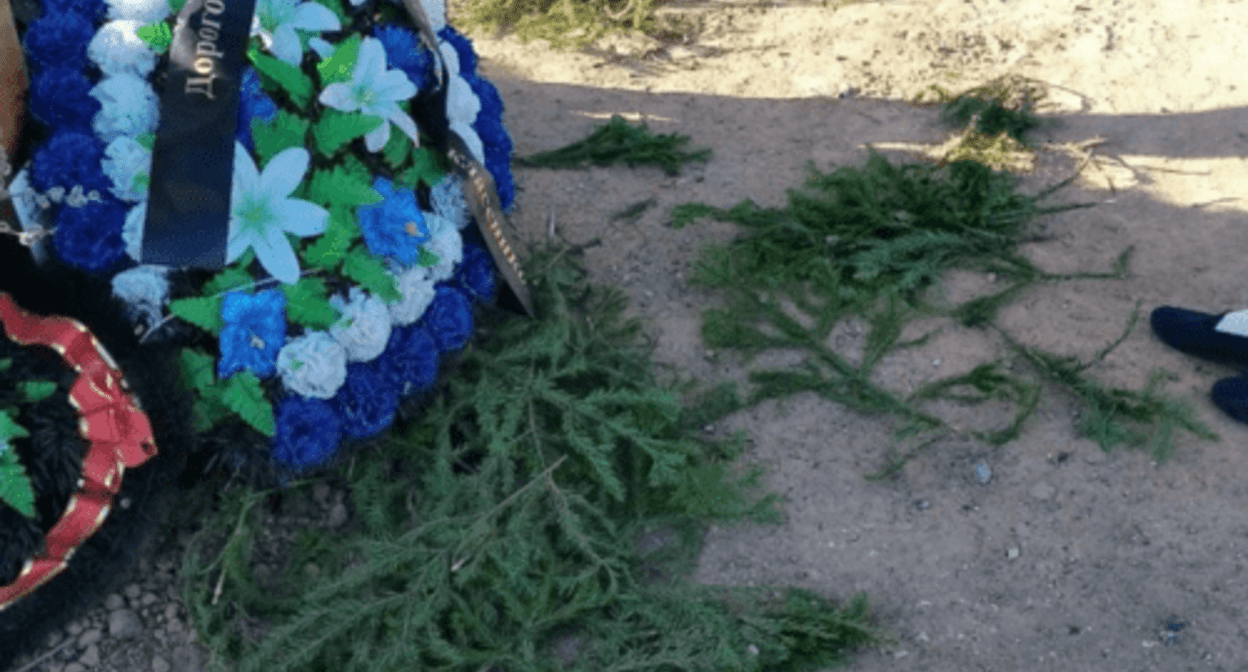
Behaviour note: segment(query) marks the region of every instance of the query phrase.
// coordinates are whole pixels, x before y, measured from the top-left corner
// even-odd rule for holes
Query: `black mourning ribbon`
[[[240,85],[256,0],[189,0],[179,13],[172,36],[165,87],[160,104],[160,121],[153,150],[149,198],[141,252],[142,263],[215,270],[224,268],[227,248],[236,125],[240,99]]]

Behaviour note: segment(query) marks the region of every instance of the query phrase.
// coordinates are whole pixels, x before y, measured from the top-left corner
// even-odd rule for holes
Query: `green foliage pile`
[[[562,168],[578,168],[590,163],[600,166],[607,166],[622,162],[631,167],[648,164],[662,167],[668,176],[677,176],[685,163],[708,161],[713,152],[706,147],[688,153],[681,148],[689,142],[689,137],[676,134],[652,135],[645,123],[633,127],[621,116],[614,114],[608,124],[597,126],[588,138],[558,149],[515,158],[516,165],[531,167]]]
[[[886,641],[867,621],[867,597],[858,595],[843,609],[808,590],[729,589],[688,584],[708,523],[781,522],[775,493],[749,504],[744,493],[758,487],[761,467],[733,479],[727,466],[744,450],[744,434],[719,443],[700,436],[706,413],[737,404],[721,390],[708,394],[706,408],[683,408],[677,391],[655,384],[648,350],[639,344],[640,322],[620,320],[627,300],[618,288],[590,288],[566,251],[544,250],[530,260],[537,320],[493,316],[484,321],[490,335],[468,346],[444,390],[416,421],[358,456],[345,475],[365,531],[345,538],[307,529],[291,566],[313,559],[324,569],[314,581],[296,572],[284,577],[281,590],[263,590],[250,571],[251,540],[257,532],[254,508],[268,492],[233,491],[184,557],[184,599],[203,640],[217,653],[212,670],[341,672],[405,669],[531,671],[557,669],[548,649],[554,638],[574,626],[587,634],[574,670],[821,670],[847,661],[850,650]],[[680,544],[643,557],[636,542],[643,530],[658,526],[676,529]],[[669,580],[648,582],[641,579],[657,569]],[[258,642],[247,630],[258,627],[266,632]]]
[[[941,397],[975,404],[990,399],[1018,402],[1020,409],[1008,428],[968,433],[994,447],[1014,440],[1039,403],[1040,382],[1003,373],[1014,364],[1001,360],[985,363],[971,372],[932,382],[902,400],[871,382],[872,369],[888,352],[924,345],[939,329],[913,341],[896,342],[912,316],[947,316],[966,327],[990,327],[999,332],[1017,359],[1041,377],[1071,390],[1085,407],[1078,431],[1108,452],[1117,446],[1146,447],[1159,464],[1172,455],[1174,430],[1183,429],[1209,440],[1221,439],[1196,419],[1189,404],[1158,393],[1160,382],[1174,374],[1156,370],[1143,391],[1105,388],[1084,374],[1127,337],[1138,319],[1139,303],[1123,336],[1086,362],[1024,347],[993,323],[998,309],[1036,283],[1083,279],[1123,279],[1132,249],[1123,250],[1110,273],[1046,274],[1016,250],[1022,241],[1046,239],[1027,233],[1025,226],[1039,216],[1096,205],[1088,202],[1041,209],[1037,203],[1075,179],[1074,175],[1032,197],[1015,193],[1015,177],[973,160],[955,160],[944,165],[912,164],[895,167],[873,149],[863,168],[842,167],[826,175],[809,164],[809,178],[803,190],[790,190],[786,208],[763,209],[747,199],[727,210],[695,202],[674,207],[670,223],[677,228],[703,216],[753,229],[750,235],[702,250],[692,281],[729,291],[730,306],[704,310],[702,334],[708,348],[740,351],[747,362],[769,349],[799,349],[810,355],[800,368],[751,372],[749,380],[757,386],[746,405],[809,391],[868,415],[887,413],[902,420],[890,444],[885,465],[868,479],[884,479],[896,473],[910,457],[953,431],[947,424],[913,404]],[[943,115],[949,122],[978,117],[981,133],[1006,133],[1026,146],[1023,132],[1038,125],[1026,95],[1020,110],[1002,108],[1009,92],[989,84],[948,101]],[[944,273],[952,268],[996,274],[1010,285],[1003,291],[954,306],[928,304],[924,291],[937,288]],[[861,364],[854,366],[825,345],[834,326],[849,316],[863,316],[871,326]],[[814,326],[807,328],[780,307],[785,298]],[[927,432],[926,437],[905,454],[897,451],[899,441]],[[977,395],[953,395],[954,388],[973,388]]]

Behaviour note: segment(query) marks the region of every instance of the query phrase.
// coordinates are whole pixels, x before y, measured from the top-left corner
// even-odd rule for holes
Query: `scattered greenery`
[[[526,44],[533,39],[545,39],[557,50],[586,47],[601,37],[612,33],[625,34],[634,31],[652,33],[663,28],[664,24],[655,15],[656,0],[520,0],[473,0],[462,5],[454,18],[455,25],[466,33],[479,28],[494,31],[510,27]]]
[[[653,136],[644,122],[639,127],[630,125],[622,116],[614,115],[607,124],[596,127],[588,138],[556,150],[516,158],[515,163],[522,166],[556,168],[575,168],[590,163],[601,166],[622,162],[632,167],[643,164],[657,165],[663,168],[668,175],[678,175],[682,164],[694,161],[705,162],[711,157],[711,150],[705,148],[690,152],[680,150],[691,138],[674,134]]]
[[[846,662],[853,649],[891,641],[868,622],[868,599],[859,594],[843,609],[809,590],[729,589],[687,583],[709,523],[782,522],[775,493],[750,503],[745,494],[759,487],[761,468],[733,478],[729,466],[745,447],[743,433],[721,443],[702,438],[703,411],[682,407],[677,391],[656,384],[638,320],[620,319],[627,300],[618,288],[591,288],[566,250],[544,249],[528,261],[538,315],[533,321],[492,314],[482,324],[490,336],[470,343],[441,390],[416,422],[400,427],[334,474],[347,482],[364,531],[348,536],[304,530],[292,566],[316,563],[315,577],[290,571],[276,590],[261,588],[250,569],[257,506],[269,492],[228,491],[184,558],[184,599],[202,638],[216,653],[209,670],[336,671],[399,669],[460,670],[554,670],[549,646],[572,626],[587,640],[574,669],[586,670],[820,670]],[[680,545],[642,557],[634,539],[655,525],[675,529]],[[662,583],[641,580],[658,566],[672,578]]]
[[[1044,240],[1025,228],[1036,217],[1092,204],[1039,208],[1038,203],[1074,177],[1032,196],[1016,195],[1012,178],[964,157],[932,165],[893,166],[873,151],[863,167],[812,174],[804,189],[790,191],[788,208],[765,210],[746,200],[729,209],[686,203],[670,213],[673,227],[707,216],[747,226],[754,234],[702,252],[694,281],[729,290],[728,304],[703,313],[703,335],[708,347],[740,351],[747,361],[766,349],[797,348],[810,354],[801,367],[750,373],[756,391],[744,402],[732,381],[702,391],[695,380],[673,387],[657,384],[635,320],[620,322],[625,300],[618,288],[587,288],[572,249],[546,249],[526,260],[538,311],[533,321],[490,315],[416,422],[401,424],[326,477],[348,484],[361,529],[347,535],[304,529],[290,554],[289,567],[317,570],[280,575],[278,590],[263,588],[250,570],[258,506],[270,493],[227,488],[185,557],[183,597],[201,637],[215,651],[209,670],[347,672],[362,670],[820,670],[846,663],[852,650],[896,641],[870,624],[865,594],[839,608],[810,590],[700,586],[689,581],[708,523],[780,522],[774,493],[748,504],[745,493],[758,487],[761,469],[732,480],[728,476],[747,439],[741,431],[726,441],[706,440],[699,428],[759,401],[808,390],[863,413],[893,415],[899,422],[884,466],[868,479],[888,478],[916,453],[953,430],[917,405],[939,397],[973,405],[991,399],[1020,406],[1008,427],[968,434],[994,447],[1013,441],[1039,403],[1042,379],[1064,386],[1085,404],[1078,430],[1108,451],[1121,444],[1148,448],[1159,462],[1169,456],[1176,427],[1218,441],[1184,405],[1157,390],[1167,372],[1155,372],[1143,391],[1105,388],[1086,374],[1132,332],[1139,304],[1122,336],[1084,362],[1021,345],[993,323],[998,309],[1037,283],[1125,277],[1132,248],[1122,251],[1109,272],[1058,275],[1039,270],[1016,249],[1021,240]],[[901,399],[871,383],[871,368],[893,350],[921,346],[940,330],[899,344],[904,325],[915,315],[944,316],[968,327],[995,329],[1015,356],[932,382]],[[996,273],[1009,287],[955,306],[929,303],[927,293],[952,268]],[[832,326],[852,315],[871,326],[861,360],[855,365],[825,346]],[[1020,142],[1029,111],[965,107],[974,123]],[[643,555],[635,541],[639,534],[661,528],[673,530],[677,543]],[[574,662],[560,667],[550,650],[569,631],[584,639]],[[646,143],[642,134],[619,135],[614,157]],[[592,156],[586,141],[560,151],[582,162]],[[664,166],[702,159],[665,157],[646,159]],[[630,219],[654,204],[642,201],[619,215]],[[910,451],[897,451],[898,442],[925,434]],[[296,493],[319,479],[291,484]],[[1012,375],[1018,365],[1033,375]]]

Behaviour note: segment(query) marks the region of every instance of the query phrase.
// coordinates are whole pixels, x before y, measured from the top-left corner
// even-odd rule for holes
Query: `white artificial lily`
[[[417,94],[417,88],[403,72],[397,69],[387,70],[384,48],[379,40],[370,37],[363,39],[351,81],[333,83],[326,87],[319,96],[319,102],[342,112],[354,112],[383,118],[383,123],[365,136],[365,145],[370,152],[378,152],[388,143],[390,136],[390,123],[397,125],[412,141],[415,146],[420,146],[415,122],[397,106],[397,102],[410,99]]]
[[[323,234],[328,229],[329,211],[310,202],[289,197],[298,187],[310,165],[310,156],[307,150],[300,147],[288,148],[272,158],[261,174],[251,156],[241,144],[236,142],[226,263],[233,263],[250,248],[269,274],[287,284],[298,283],[300,271],[297,259],[285,234],[289,232],[301,237]]]
[[[251,36],[259,36],[266,50],[285,63],[298,67],[302,61],[303,51],[296,29],[310,31],[336,31],[341,29],[339,20],[329,9],[315,2],[301,2],[297,0],[257,0],[251,28]]]
[[[439,51],[446,64],[449,76],[447,94],[446,111],[449,129],[455,133],[462,139],[473,158],[483,165],[485,161],[483,144],[477,132],[472,127],[481,108],[480,101],[465,79],[459,76],[460,70],[458,55],[453,46],[443,40],[439,45]]]

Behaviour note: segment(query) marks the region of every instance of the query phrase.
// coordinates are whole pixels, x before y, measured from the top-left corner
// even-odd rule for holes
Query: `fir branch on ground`
[[[598,126],[588,138],[559,149],[516,158],[515,163],[522,166],[556,168],[575,168],[591,163],[600,167],[622,162],[632,167],[645,164],[661,166],[668,175],[678,175],[683,164],[696,161],[705,163],[712,156],[712,150],[705,148],[686,153],[681,148],[690,141],[690,137],[674,134],[654,135],[650,133],[647,125],[633,126],[619,115],[614,115],[607,124]]]
[[[784,601],[764,604],[755,591],[687,585],[709,523],[781,522],[775,493],[752,502],[746,495],[760,487],[761,467],[737,477],[729,467],[744,449],[743,437],[716,443],[699,436],[704,409],[684,407],[677,391],[656,383],[639,321],[621,319],[628,300],[618,288],[591,288],[569,254],[544,250],[528,261],[538,318],[527,322],[493,314],[482,321],[489,335],[470,344],[417,423],[401,428],[355,459],[346,478],[364,533],[331,540],[311,530],[302,537],[294,564],[315,553],[322,572],[316,580],[290,574],[279,591],[263,591],[251,574],[248,558],[257,495],[235,490],[186,553],[184,597],[202,638],[237,672],[346,672],[396,669],[537,671],[554,669],[549,650],[555,637],[573,627],[587,633],[588,642],[575,669],[692,670],[820,670],[845,661],[855,649],[892,641],[868,622],[865,595],[842,608],[808,591],[783,590]],[[675,530],[680,544],[642,557],[635,542],[642,531],[658,524]],[[722,408],[737,401],[722,389],[708,396]]]

